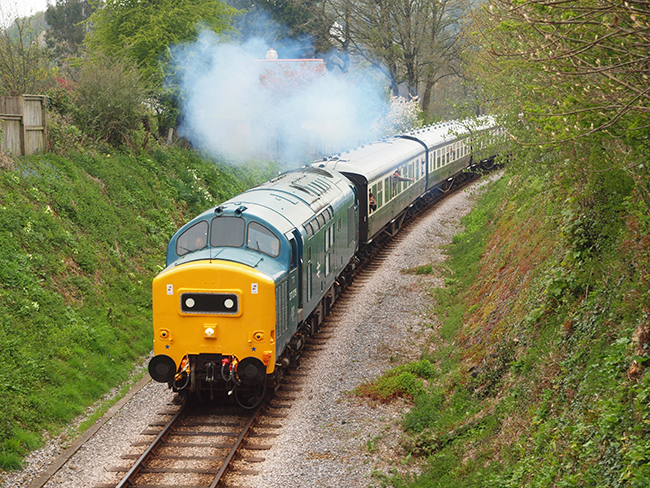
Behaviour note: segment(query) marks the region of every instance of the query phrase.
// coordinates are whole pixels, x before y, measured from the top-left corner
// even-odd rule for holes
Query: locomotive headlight
[[[160,329],[158,332],[161,339],[165,340],[169,339],[170,335],[169,331],[166,329]]]
[[[224,300],[224,307],[228,309],[232,309],[234,307],[235,303],[232,299],[228,299]]]
[[[204,336],[207,340],[208,339],[216,338],[216,327],[215,325],[211,325],[207,326],[207,324],[204,329]]]
[[[185,305],[188,309],[192,309],[193,308],[195,304],[195,300],[192,298],[187,298],[185,301]]]

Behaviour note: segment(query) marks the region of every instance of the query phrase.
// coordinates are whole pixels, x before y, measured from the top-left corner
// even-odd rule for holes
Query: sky
[[[48,5],[48,0],[4,0],[0,0],[0,12],[6,21],[11,20],[18,16],[22,17],[27,16],[46,9]],[[51,3],[55,3],[55,0],[49,0]]]

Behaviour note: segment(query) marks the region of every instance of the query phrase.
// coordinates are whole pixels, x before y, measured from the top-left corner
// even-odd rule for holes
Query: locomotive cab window
[[[237,217],[232,217],[224,216],[222,217],[217,217],[212,220],[212,224],[210,236],[210,244],[214,247],[240,247],[244,245],[245,223],[244,219]]]
[[[247,247],[253,250],[256,250],[273,257],[279,256],[280,250],[280,240],[274,233],[262,225],[256,222],[251,222],[248,227],[248,234]]]
[[[176,245],[176,254],[179,256],[205,248],[207,245],[208,225],[208,221],[201,221],[186,230],[182,235],[178,237]]]

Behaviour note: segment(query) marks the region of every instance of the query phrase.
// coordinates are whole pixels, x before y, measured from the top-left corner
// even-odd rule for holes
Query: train
[[[202,399],[232,399],[244,409],[258,406],[269,390],[277,387],[290,365],[298,362],[306,340],[314,334],[345,287],[351,283],[358,265],[387,237],[395,234],[407,218],[439,192],[445,192],[473,168],[489,168],[496,163],[488,142],[503,136],[503,129],[489,116],[469,122],[449,122],[378,140],[286,172],[196,216],[172,236],[167,247],[166,268],[153,279],[153,354],[147,369],[154,381],[168,384],[183,400],[193,394]]]

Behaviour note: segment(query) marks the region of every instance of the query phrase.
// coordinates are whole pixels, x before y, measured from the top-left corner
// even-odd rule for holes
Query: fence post
[[[17,96],[18,106],[18,115],[20,115],[20,128],[21,132],[20,143],[20,155],[26,155],[26,141],[27,135],[26,126],[24,118],[24,110],[25,106],[24,101],[24,96]]]

